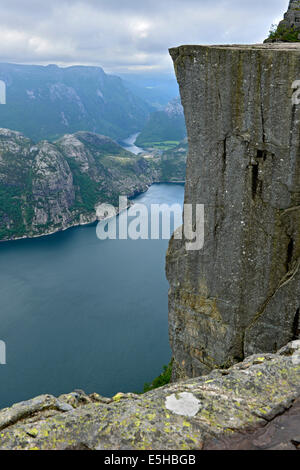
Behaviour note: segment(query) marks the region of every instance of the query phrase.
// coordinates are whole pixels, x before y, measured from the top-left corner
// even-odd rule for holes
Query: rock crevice
[[[298,209],[300,184],[300,107],[293,98],[294,82],[300,78],[300,46],[296,44],[279,44],[243,46],[183,46],[169,50],[174,62],[187,124],[189,149],[186,181],[185,204],[205,204],[205,243],[202,251],[185,251],[185,242],[172,239],[168,251],[166,272],[170,284],[169,299],[170,338],[174,359],[174,379],[199,376],[219,367],[227,367],[249,355],[260,352],[274,352],[295,337],[293,325],[296,311],[300,308],[300,213]]]

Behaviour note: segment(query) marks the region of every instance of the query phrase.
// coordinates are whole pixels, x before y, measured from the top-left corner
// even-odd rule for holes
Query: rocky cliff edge
[[[119,394],[111,399],[95,394],[87,396],[84,392],[78,391],[56,398],[50,395],[44,395],[0,411],[0,450],[11,449],[42,450],[48,449],[135,450],[149,449],[158,450],[184,450],[226,448],[239,448],[241,441],[243,448],[265,448],[296,449],[299,444],[300,400],[300,341],[295,341],[290,343],[276,354],[254,355],[227,370],[215,370],[210,375],[166,386],[143,395]],[[287,415],[286,425],[284,420]]]
[[[266,352],[274,353],[290,341],[299,340],[300,284],[300,104],[299,95],[300,73],[300,44],[277,43],[268,45],[182,46],[170,50],[174,63],[187,125],[189,151],[187,161],[185,204],[205,206],[204,245],[202,250],[186,251],[185,240],[171,239],[167,256],[167,276],[170,284],[169,297],[169,332],[174,361],[173,378],[188,378],[206,374],[216,368],[227,368],[253,354]]]

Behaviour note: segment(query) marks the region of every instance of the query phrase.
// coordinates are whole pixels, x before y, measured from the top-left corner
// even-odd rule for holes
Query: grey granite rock
[[[300,1],[298,0],[290,0],[287,12],[285,13],[284,18],[279,24],[279,27],[284,27],[288,29],[293,28],[298,31],[299,31],[300,34]]]
[[[15,405],[11,408],[0,411],[0,449],[25,450],[69,449],[128,450],[134,449],[175,450],[189,450],[224,447],[239,448],[241,436],[254,445],[257,438],[255,433],[269,433],[269,425],[275,418],[287,415],[285,422],[285,432],[276,437],[276,443],[289,448],[295,444],[295,449],[300,434],[299,421],[290,418],[290,412],[299,417],[296,404],[300,397],[300,340],[290,344],[276,354],[255,355],[228,370],[216,370],[209,375],[170,385],[154,390],[143,395],[127,394],[118,394],[112,399],[105,399],[96,394],[87,396],[82,391],[60,396],[59,399],[46,395]],[[275,443],[269,442],[265,439],[259,443],[259,447],[270,448]]]
[[[300,46],[296,44],[279,44],[239,46],[183,46],[169,50],[174,62],[187,124],[189,149],[186,180],[185,203],[205,205],[205,243],[202,251],[186,251],[185,241],[171,240],[167,256],[167,276],[170,284],[169,299],[169,331],[175,366],[173,379],[198,376],[216,368],[228,367],[250,354],[261,352],[273,352],[299,335],[300,283],[300,163],[299,141],[300,131],[300,108],[295,81],[300,79]]]

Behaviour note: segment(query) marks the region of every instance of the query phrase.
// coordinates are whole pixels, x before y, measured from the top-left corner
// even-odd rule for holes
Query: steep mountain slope
[[[21,133],[0,128],[0,240],[7,240],[22,237],[31,237],[50,233],[76,225],[96,221],[96,206],[104,202],[118,206],[120,195],[132,196],[146,190],[153,182],[166,181],[183,181],[185,176],[185,156],[184,149],[178,149],[178,154],[139,157],[125,150],[110,138],[87,132],[79,132],[75,134],[67,134],[54,143],[45,141],[35,144]],[[174,162],[178,157],[178,165]]]
[[[0,79],[6,83],[7,95],[7,104],[0,106],[0,126],[20,131],[36,141],[43,139],[54,140],[67,133],[72,133],[82,130],[104,134],[116,139],[121,139],[139,131],[152,109],[150,105],[137,96],[125,86],[122,80],[116,76],[108,75],[99,67],[90,67],[76,66],[65,68],[60,68],[56,65],[42,66],[34,66],[7,64],[0,64]]]
[[[96,220],[95,207],[102,202],[108,202],[117,205],[119,194],[131,196],[146,189],[158,176],[157,171],[147,160],[139,158],[124,150],[108,138],[85,132],[65,136],[56,143],[45,141],[35,144],[18,132],[0,129],[0,239],[4,240],[27,236],[34,236],[53,232],[78,224],[90,222]]]
[[[136,145],[144,147],[154,147],[164,142],[176,145],[177,144],[186,137],[186,129],[183,111],[179,97],[169,102],[163,111],[157,111],[151,114],[144,128],[136,140]]]

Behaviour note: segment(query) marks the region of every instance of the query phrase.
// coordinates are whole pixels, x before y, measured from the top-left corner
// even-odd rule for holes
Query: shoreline
[[[47,231],[43,233],[30,236],[25,236],[7,239],[5,240],[0,240],[0,244],[1,243],[13,242],[23,240],[28,240],[38,238],[46,237],[62,232],[66,231],[72,228],[81,227],[94,224],[95,222],[104,220],[109,219],[109,217],[99,220],[95,212],[95,216],[91,216],[91,219],[85,222],[74,223],[70,224],[65,227],[58,228],[54,230],[47,232]],[[185,184],[185,181],[161,181],[163,182],[157,181],[159,182],[154,182],[149,185],[146,190],[136,193],[132,196],[127,197],[130,201],[139,196],[146,193],[153,184]],[[105,202],[100,202],[99,204],[105,204]],[[128,207],[123,210],[128,210],[129,206]],[[117,215],[119,215],[119,211],[117,211]],[[87,215],[83,217],[88,217]],[[118,210],[118,207],[115,208]]]

